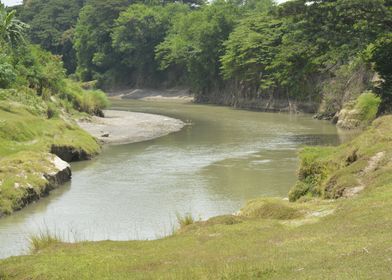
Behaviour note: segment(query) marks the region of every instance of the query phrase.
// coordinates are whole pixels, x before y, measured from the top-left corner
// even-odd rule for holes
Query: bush
[[[13,68],[12,65],[7,62],[0,60],[0,88],[8,88],[16,79],[16,73],[15,73]]]
[[[306,184],[305,182],[299,181],[290,189],[289,194],[289,200],[290,202],[294,202],[307,195],[310,194],[311,186],[310,184]]]
[[[102,110],[109,106],[109,102],[105,93],[99,90],[83,90],[80,84],[71,80],[67,80],[66,83],[65,90],[60,94],[60,98],[64,99],[72,104],[75,109],[79,111],[100,116],[103,116]]]
[[[301,151],[300,156],[300,167],[298,172],[298,176],[299,180],[294,187],[290,190],[289,195],[289,201],[296,201],[300,198],[307,195],[314,196],[319,196],[323,194],[322,185],[328,177],[329,173],[329,162],[326,158],[333,153],[333,148],[329,147],[307,147]]]
[[[48,119],[54,118],[59,116],[59,112],[55,104],[51,103],[48,103],[47,106],[48,106],[47,111],[47,115]]]
[[[90,90],[88,91],[84,91],[82,97],[80,105],[81,111],[91,114],[101,116],[103,116],[102,109],[106,108],[109,104],[109,103],[106,96],[102,91],[98,90]]]
[[[368,91],[361,94],[357,99],[354,104],[346,104],[346,107],[342,110],[339,113],[337,125],[338,126],[345,129],[354,129],[363,128],[369,125],[376,117],[381,103],[381,99],[373,93]]]
[[[357,102],[354,109],[358,111],[360,115],[362,123],[363,122],[370,123],[376,118],[381,102],[381,98],[377,96],[372,92],[371,91],[367,91],[362,94],[358,97]]]

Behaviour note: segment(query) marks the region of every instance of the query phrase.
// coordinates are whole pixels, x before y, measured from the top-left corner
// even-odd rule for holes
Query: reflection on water
[[[261,196],[276,196],[285,197],[289,189],[295,181],[295,172],[297,168],[297,152],[299,147],[306,144],[336,144],[341,141],[335,127],[326,122],[314,120],[309,115],[296,115],[250,112],[221,107],[135,101],[116,101],[113,105],[115,109],[164,114],[193,123],[180,132],[158,139],[146,142],[120,146],[106,147],[101,155],[92,161],[73,164],[73,179],[71,183],[56,190],[48,197],[11,216],[0,220],[0,257],[23,253],[27,246],[27,238],[29,234],[48,229],[71,241],[76,239],[103,240],[153,239],[169,234],[175,225],[176,213],[191,213],[194,217],[204,219],[217,215],[231,213],[238,210],[247,200]]]

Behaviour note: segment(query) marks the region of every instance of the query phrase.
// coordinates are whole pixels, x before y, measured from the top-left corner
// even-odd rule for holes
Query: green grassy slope
[[[65,114],[58,113],[58,116],[48,118],[47,113],[49,109],[47,103],[32,93],[19,93],[15,91],[0,91],[0,215],[9,214],[25,205],[27,197],[33,194],[38,197],[43,195],[48,182],[41,175],[49,171],[54,167],[50,161],[50,152],[52,145],[69,147],[77,150],[81,150],[92,156],[100,151],[100,147],[96,140],[77,126],[71,119],[67,119]],[[52,109],[61,110],[60,104],[51,103]]]
[[[318,148],[317,153],[307,150],[302,155],[302,162],[299,174],[302,182],[314,172],[321,175],[315,177],[305,196],[292,203],[278,199],[259,199],[249,202],[238,216],[223,216],[185,226],[170,237],[155,241],[105,242],[84,242],[76,244],[67,244],[54,241],[42,243],[33,255],[10,258],[0,262],[0,278],[9,279],[391,279],[392,273],[392,173],[392,117],[388,116],[375,121],[374,125],[350,143],[334,148]],[[323,200],[317,196],[331,197],[329,194],[343,193],[345,189],[359,186],[365,188],[357,194],[335,200]]]

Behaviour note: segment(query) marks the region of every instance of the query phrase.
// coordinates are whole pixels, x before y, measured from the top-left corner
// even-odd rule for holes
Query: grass
[[[268,219],[285,220],[289,220],[301,217],[302,215],[301,211],[297,207],[293,207],[293,206],[286,203],[281,199],[268,199],[262,198],[264,199],[259,199],[251,200],[241,211],[241,215],[246,217],[255,218]]]
[[[377,96],[373,93],[369,91],[363,93],[358,97],[357,102],[355,106],[355,109],[360,112],[361,118],[362,121],[367,123],[368,124],[370,123],[376,118],[380,104],[381,104],[381,98]]]
[[[95,139],[76,125],[71,119],[59,114],[54,114],[49,119],[47,113],[49,108],[45,102],[34,94],[27,92],[23,93],[13,90],[1,90],[0,95],[0,216],[11,213],[22,208],[25,204],[42,196],[47,192],[47,181],[42,175],[53,170],[50,153],[52,145],[69,147],[83,151],[87,154],[92,155],[99,153],[100,147]],[[56,110],[62,110],[57,105]]]
[[[44,249],[52,246],[56,244],[60,244],[62,241],[61,237],[59,235],[51,233],[48,229],[47,230],[39,232],[40,233],[32,235],[29,237],[30,245],[30,252],[33,253],[37,253]]]
[[[289,196],[291,201],[295,201],[302,198],[317,196],[328,199],[332,198],[335,199],[341,197],[345,190],[359,186],[362,180],[366,180],[367,175],[362,172],[369,164],[373,156],[380,152],[385,153],[384,158],[387,159],[392,157],[392,147],[391,139],[392,133],[391,116],[387,116],[378,119],[363,133],[352,141],[338,147],[313,147],[305,148],[300,154],[301,163],[299,170],[299,179],[296,185],[290,192]],[[374,167],[379,169],[379,166]],[[385,164],[381,162],[380,165]]]
[[[360,95],[354,103],[350,104],[346,104],[346,108],[341,111],[339,117],[338,126],[349,129],[360,129],[368,126],[376,118],[381,102],[381,98],[377,96],[377,95],[370,91],[366,91]]]
[[[67,100],[71,102],[73,106],[80,112],[85,112],[89,114],[98,115],[102,114],[101,110],[109,106],[109,102],[104,92],[97,90],[87,89],[89,90],[84,90],[80,84],[71,80],[65,80],[66,87],[60,95],[63,100]]]
[[[186,226],[175,235],[156,241],[103,242],[63,243],[48,244],[34,255],[15,257],[0,261],[0,270],[4,279],[392,279],[392,210],[392,136],[392,117],[388,116],[375,121],[372,127],[348,144],[324,150],[308,150],[302,157],[307,162],[300,172],[300,181],[312,175],[312,170],[325,175],[314,185],[321,197],[306,196],[292,203],[278,199],[259,199],[249,202],[238,215],[221,216],[202,222],[195,222]],[[359,195],[348,199],[326,200],[334,191],[351,186],[352,178],[359,178],[366,187]],[[376,154],[382,152],[384,156],[371,171],[364,172]],[[333,181],[333,188],[327,189],[328,183]]]
[[[180,230],[186,227],[187,226],[195,223],[195,219],[193,218],[192,214],[188,213],[183,216],[181,216],[178,212],[176,216],[177,220],[177,221],[180,227]]]

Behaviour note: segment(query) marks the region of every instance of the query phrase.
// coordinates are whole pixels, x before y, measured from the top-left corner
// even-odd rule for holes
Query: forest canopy
[[[30,0],[18,9],[18,17],[30,25],[29,36],[32,42],[55,54],[61,55],[68,74],[83,81],[96,80],[99,87],[106,89],[114,89],[124,87],[155,87],[180,85],[190,87],[199,101],[214,102],[230,94],[236,98],[284,98],[314,102],[322,105],[327,114],[337,112],[351,96],[357,97],[362,93],[351,84],[355,78],[361,89],[372,89],[370,83],[376,70],[382,79],[374,90],[382,97],[385,111],[391,102],[390,75],[384,64],[392,63],[389,45],[392,28],[392,0],[322,0],[318,1],[292,0],[278,5],[272,0],[159,1],[111,0],[73,0],[69,1],[55,0]]]

